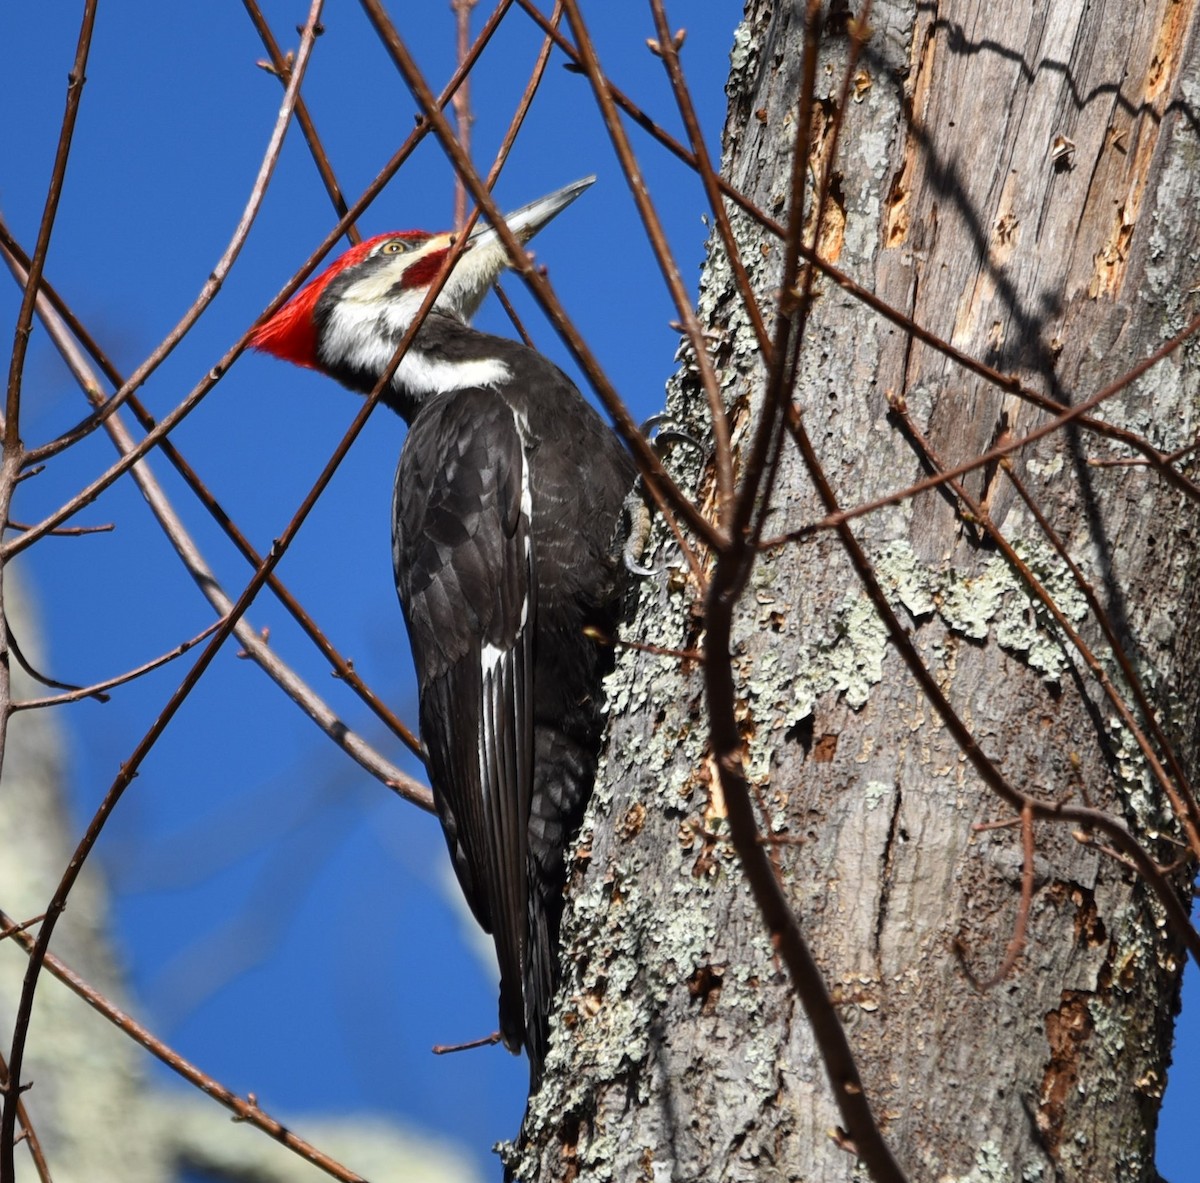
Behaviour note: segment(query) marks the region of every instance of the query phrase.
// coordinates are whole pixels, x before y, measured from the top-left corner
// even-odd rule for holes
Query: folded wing
[[[535,581],[529,476],[520,424],[509,406],[491,392],[465,389],[436,397],[416,417],[404,446],[396,478],[394,558],[396,580],[419,678],[421,731],[433,790],[457,876],[477,920],[494,937],[501,973],[500,1019],[505,1042],[515,1050],[524,1042],[525,1020],[521,984],[527,925],[526,871],[527,833],[532,785],[533,725],[532,689]]]

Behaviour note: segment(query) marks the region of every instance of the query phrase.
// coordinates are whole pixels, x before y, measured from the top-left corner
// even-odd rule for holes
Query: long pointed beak
[[[473,231],[468,238],[468,248],[461,256],[437,301],[437,308],[450,312],[466,323],[472,317],[490,288],[504,269],[511,265],[508,253],[494,228],[486,225]],[[506,215],[505,222],[520,243],[526,242],[595,181],[591,175]]]
[[[506,215],[504,219],[509,229],[520,242],[525,243],[579,196],[582,192],[593,184],[596,179],[595,175],[583,178]],[[472,230],[469,240],[472,249],[489,248],[494,245],[502,248],[498,235],[493,227],[485,225]]]

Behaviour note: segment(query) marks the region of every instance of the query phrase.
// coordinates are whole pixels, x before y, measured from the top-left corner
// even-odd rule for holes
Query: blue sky
[[[146,763],[98,849],[115,893],[116,928],[141,1011],[151,1026],[218,1078],[272,1110],[369,1109],[403,1116],[462,1141],[491,1178],[499,1176],[489,1145],[515,1133],[524,1101],[525,1064],[496,1049],[434,1059],[428,1046],[483,1035],[495,1026],[495,984],[470,946],[469,925],[452,901],[444,848],[434,821],[396,800],[341,755],[232,645],[220,656]],[[281,87],[253,64],[265,54],[240,4],[102,3],[74,149],[46,274],[128,373],[193,301],[235,227],[277,114]],[[555,58],[496,193],[509,209],[592,172],[600,181],[535,242],[564,303],[638,417],[658,409],[677,341],[672,310],[584,81]],[[20,563],[39,595],[55,675],[87,683],[147,660],[200,630],[212,617],[131,486],[123,481],[76,520],[119,524],[114,534],[42,542]],[[390,572],[389,507],[402,424],[377,411],[278,570],[362,675],[407,719],[415,719],[415,692]],[[260,550],[281,532],[360,405],[322,377],[247,355],[173,437]],[[214,307],[140,393],[155,415],[167,412],[222,355],[326,234],[334,219],[304,143],[293,128],[258,222]],[[0,120],[6,131],[0,209],[22,242],[34,242],[76,40],[80,4],[7,4],[0,12]],[[356,196],[412,128],[414,105],[356,5],[329,3],[304,92],[346,194]],[[73,810],[82,824],[183,673],[175,664],[119,691],[108,705],[68,707]],[[644,47],[654,25],[642,2],[586,6],[608,73],[669,129],[682,135],[661,68]],[[539,45],[531,24],[514,13],[473,74],[476,160],[485,165],[503,134]],[[673,5],[672,22],[688,29],[684,60],[714,155],[724,111],[723,78],[740,5],[728,0]],[[452,172],[430,137],[361,221],[364,232],[449,225]],[[695,282],[705,236],[703,191],[691,174],[638,133],[634,140],[688,281]],[[281,607],[264,593],[248,618],[361,731],[412,773],[420,770],[330,672]],[[27,443],[51,437],[80,418],[85,405],[45,337],[37,333],[28,358],[23,433]],[[23,488],[15,514],[34,521],[111,461],[110,444],[98,435]],[[447,4],[391,5],[400,27],[435,89],[453,70],[453,29]],[[227,589],[237,595],[249,570],[163,462],[153,465]],[[1183,1063],[1174,1068],[1159,1163],[1167,1176],[1186,1177],[1187,1105],[1200,1086]],[[515,282],[506,286],[543,349],[570,370],[564,352]],[[283,45],[294,46],[306,4],[276,1],[263,6]],[[0,283],[0,324],[12,325],[17,293]],[[480,325],[507,333],[504,314],[490,301]]]

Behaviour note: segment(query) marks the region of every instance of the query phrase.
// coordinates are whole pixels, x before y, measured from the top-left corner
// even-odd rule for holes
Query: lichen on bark
[[[744,758],[782,882],[833,995],[885,1134],[913,1179],[1074,1183],[1101,1177],[1153,1181],[1153,1128],[1166,1068],[1183,956],[1158,902],[1129,869],[1059,824],[1037,821],[1025,944],[999,987],[976,989],[1003,960],[1020,912],[1024,862],[1019,819],[991,793],[911,676],[832,531],[763,552],[738,607],[734,660]],[[821,45],[811,192],[831,167],[838,216],[821,246],[858,282],[944,339],[1063,405],[1087,396],[1144,358],[1183,323],[1181,260],[1198,248],[1197,201],[1194,16],[1179,25],[1187,46],[1160,59],[1152,99],[1143,94],[1167,0],[1123,22],[1114,0],[1038,7],[883,3],[873,5],[872,30],[846,112],[837,109],[848,47],[844,24],[830,21]],[[574,867],[566,932],[569,967],[550,1070],[513,1161],[524,1179],[863,1179],[862,1169],[830,1133],[840,1122],[815,1045],[740,872],[708,753],[702,679],[694,661],[622,650],[609,689],[612,714],[607,752]],[[1016,786],[1042,800],[1086,800],[1128,823],[1164,865],[1176,857],[1169,809],[1131,737],[1068,635],[944,488],[855,519],[852,528],[913,647],[984,753]],[[1047,413],[990,385],[819,278],[793,397],[842,504],[880,497],[927,475],[929,462],[889,412],[893,392],[948,464],[982,453],[1003,430],[1021,435]],[[1125,454],[1113,441],[1072,428],[1018,451],[1011,461],[1116,623],[1155,704],[1194,758],[1197,707],[1194,512],[1148,469],[1088,465]],[[800,6],[750,0],[732,52],[723,174],[773,217],[785,217],[801,50]],[[760,352],[715,234],[699,298],[737,449],[753,434],[765,381]],[[988,484],[990,517],[1125,692],[1083,591],[1003,475],[964,477],[974,497]],[[1164,363],[1158,402],[1153,371],[1100,412],[1167,449],[1187,443],[1200,416],[1196,344]],[[627,637],[682,651],[703,642],[697,596],[667,530],[659,524],[649,553],[658,573],[640,585]],[[785,446],[766,532],[781,535],[825,516],[808,473]],[[730,209],[742,257],[763,308],[775,306],[782,246],[748,217]],[[1099,197],[1127,193],[1137,184],[1137,216],[1103,294],[1088,293],[1113,214]],[[666,399],[672,419],[707,441],[706,406],[685,347]],[[679,447],[668,460],[679,482],[712,512],[712,479],[692,447]],[[1071,112],[1072,167],[1060,168],[1047,156],[1062,111]],[[1105,129],[1112,126],[1139,149],[1123,158]],[[843,119],[838,156],[822,155],[836,119]]]

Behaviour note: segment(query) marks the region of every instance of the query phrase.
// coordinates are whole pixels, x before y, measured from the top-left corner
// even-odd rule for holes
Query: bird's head
[[[355,389],[370,390],[391,361],[399,341],[412,322],[456,240],[455,232],[404,231],[377,235],[350,248],[255,331],[250,345],[301,366],[325,371]],[[483,226],[474,230],[432,309],[467,323],[496,279],[511,262],[495,228]],[[519,242],[525,243],[595,180],[589,176],[506,215],[505,223]]]

